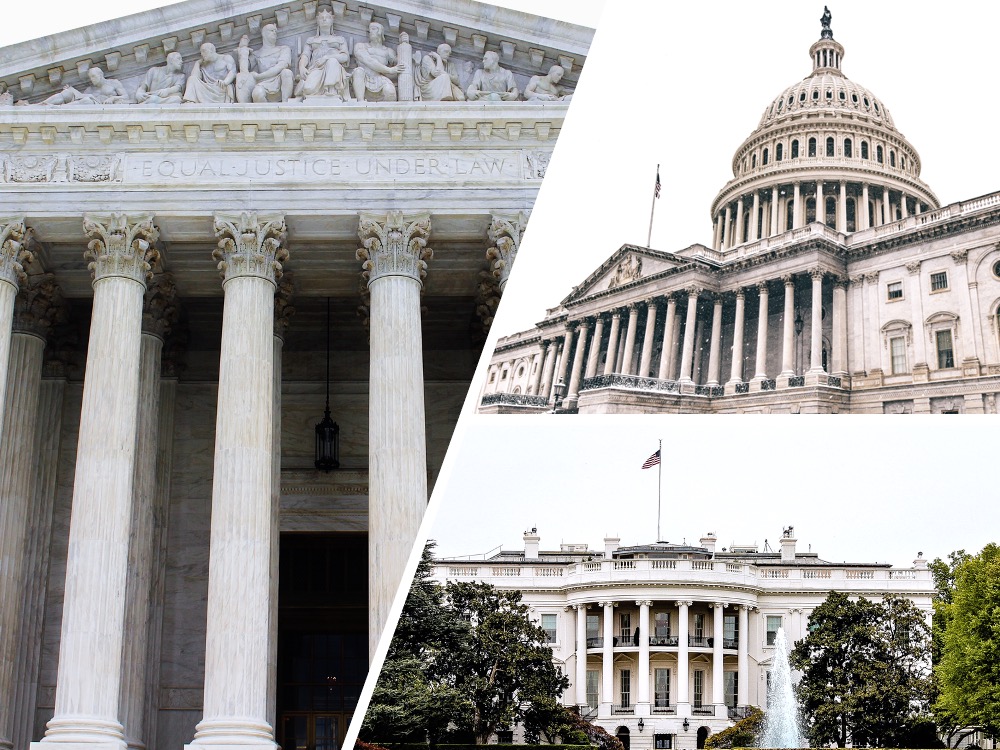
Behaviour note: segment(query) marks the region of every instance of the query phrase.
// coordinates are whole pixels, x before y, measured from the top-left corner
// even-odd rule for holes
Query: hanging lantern
[[[329,296],[326,301],[326,401],[324,417],[315,427],[315,465],[316,469],[328,472],[339,467],[339,425],[331,419],[329,399],[330,387],[330,301]]]

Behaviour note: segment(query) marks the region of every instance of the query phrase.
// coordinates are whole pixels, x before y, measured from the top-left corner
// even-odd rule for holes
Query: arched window
[[[865,160],[869,159],[869,145],[867,141],[861,141],[861,158]]]
[[[765,147],[762,154],[762,165],[765,166],[769,163],[769,149]]]
[[[837,199],[833,196],[827,196],[825,199],[826,208],[825,215],[825,225],[835,230],[837,226],[836,220],[837,204]]]
[[[757,158],[756,154],[753,154],[751,158],[751,169],[756,168],[757,164]]]
[[[793,140],[791,143],[791,157],[789,158],[796,159],[799,157],[799,144],[798,140]]]
[[[876,159],[879,164],[884,163],[884,158],[883,149],[881,145],[876,146]]]
[[[806,224],[816,221],[816,199],[810,196],[806,201]]]
[[[792,200],[788,200],[786,204],[785,226],[783,231],[786,231],[794,226],[794,203]]]
[[[826,141],[826,157],[833,157],[835,154],[835,141],[833,137],[828,137]]]
[[[743,218],[743,233],[742,242],[745,243],[749,241],[750,225],[750,215],[749,211],[745,211]]]
[[[777,143],[775,151],[775,157],[776,161],[783,161],[783,143]]]
[[[896,167],[896,156],[894,151],[890,150],[889,162],[891,167]]]
[[[844,139],[844,156],[848,158],[853,158],[853,144],[851,138]]]
[[[817,142],[815,138],[810,138],[808,142],[808,157],[815,157],[817,152]]]
[[[857,231],[857,199],[853,197],[847,199],[846,210],[847,225],[846,230],[849,232],[853,232]]]

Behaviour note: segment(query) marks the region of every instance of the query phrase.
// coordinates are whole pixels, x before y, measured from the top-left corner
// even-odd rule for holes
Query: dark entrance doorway
[[[630,750],[630,731],[628,727],[620,726],[616,731],[616,738],[622,743],[624,750]]]
[[[367,536],[363,534],[335,533],[331,534],[285,533],[280,540],[277,690],[277,740],[284,750],[336,750],[341,746],[367,673],[368,660],[367,623]]]
[[[705,747],[705,743],[709,735],[710,731],[708,727],[703,726],[698,729],[697,734],[697,748],[701,749]]]

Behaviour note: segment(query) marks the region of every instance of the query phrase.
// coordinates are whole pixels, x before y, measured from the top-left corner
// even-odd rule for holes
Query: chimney
[[[524,540],[524,555],[526,559],[538,559],[539,555],[540,537],[537,532],[537,528],[533,527],[529,530],[524,532],[523,538]]]
[[[717,538],[714,532],[708,532],[705,536],[700,539],[700,545],[706,549],[710,554],[714,555]]]
[[[922,552],[918,552],[917,558],[913,562],[913,567],[919,570],[923,570],[928,568],[928,561],[924,557]]]
[[[794,527],[790,526],[783,529],[780,542],[781,552],[781,562],[795,562],[795,552],[796,540],[794,537]]]
[[[604,554],[606,559],[609,559],[612,555],[620,546],[620,537],[611,537],[609,536],[604,538],[605,549]]]

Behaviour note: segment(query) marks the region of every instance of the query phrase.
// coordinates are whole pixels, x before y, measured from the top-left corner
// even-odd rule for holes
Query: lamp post
[[[329,400],[330,382],[330,297],[326,301],[326,401],[324,417],[315,427],[315,468],[327,472],[339,468],[339,425],[331,419]]]
[[[555,396],[553,407],[551,413],[556,414],[561,413],[561,408],[566,390],[566,384],[561,378],[553,387],[553,391]]]

